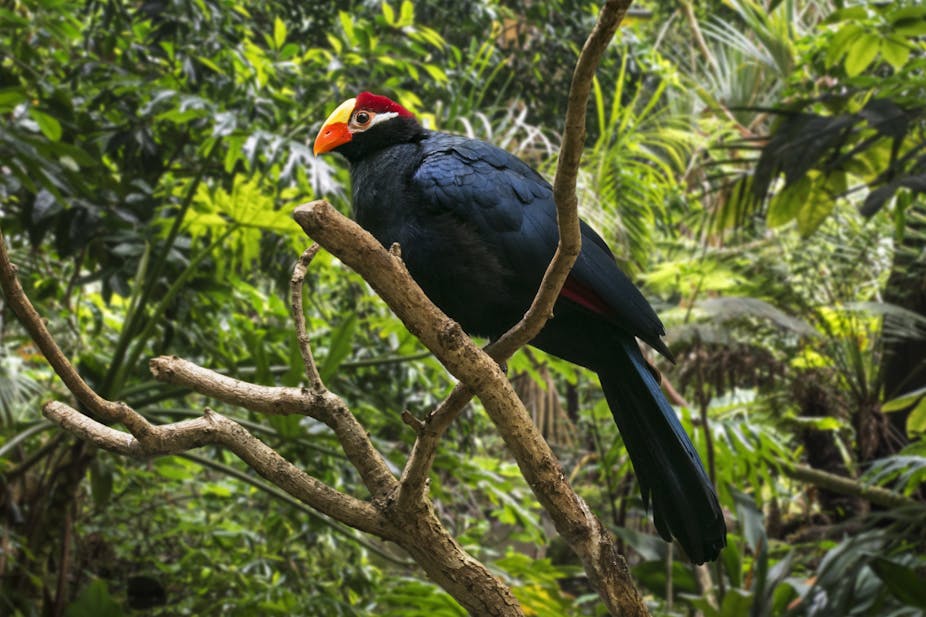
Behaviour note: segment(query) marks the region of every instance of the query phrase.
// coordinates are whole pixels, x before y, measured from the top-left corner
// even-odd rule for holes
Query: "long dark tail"
[[[644,505],[652,504],[655,525],[661,536],[667,541],[677,538],[690,559],[697,564],[715,560],[726,543],[726,526],[717,496],[699,457],[675,413],[664,396],[655,378],[647,366],[635,339],[622,340],[625,353],[612,353],[611,358],[615,363],[598,371],[603,390],[623,439],[641,488]]]

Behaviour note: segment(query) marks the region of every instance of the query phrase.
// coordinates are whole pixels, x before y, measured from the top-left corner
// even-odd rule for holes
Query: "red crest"
[[[357,95],[356,99],[355,108],[362,109],[378,113],[394,112],[403,117],[415,117],[412,113],[399,104],[384,96],[378,95],[365,91]]]

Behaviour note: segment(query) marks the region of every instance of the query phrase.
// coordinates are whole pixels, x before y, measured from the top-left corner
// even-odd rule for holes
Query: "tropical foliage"
[[[620,538],[654,615],[917,615],[926,609],[926,504],[926,6],[914,1],[739,0],[699,3],[636,3],[598,73],[580,182],[583,214],[602,232],[666,321],[677,364],[660,366],[722,498],[732,534],[718,564],[696,569],[656,536],[638,496],[632,469],[592,375],[531,350],[513,357],[508,369],[576,486]],[[240,3],[224,0],[115,3],[21,0],[0,6],[0,225],[24,286],[62,348],[102,396],[127,402],[157,423],[198,415],[210,402],[150,379],[146,358],[170,353],[257,383],[297,385],[303,377],[286,299],[291,267],[307,241],[289,217],[294,205],[322,196],[348,211],[347,173],[339,162],[315,160],[306,144],[333,105],[364,88],[391,94],[433,127],[479,136],[508,148],[546,172],[553,170],[572,63],[597,10],[581,0],[436,2]],[[462,615],[462,609],[393,547],[328,520],[271,486],[221,449],[138,462],[95,451],[41,419],[40,402],[68,395],[4,304],[0,325],[0,615],[97,615]],[[443,518],[464,547],[506,580],[531,615],[600,615],[603,611],[568,548],[556,535],[476,403],[443,442],[430,487]],[[400,412],[425,414],[450,391],[449,377],[356,275],[322,252],[311,265],[306,318],[323,379],[348,402],[391,463],[401,467],[414,439]],[[255,416],[222,407],[287,457],[337,489],[358,494],[362,486],[325,426],[308,419]]]

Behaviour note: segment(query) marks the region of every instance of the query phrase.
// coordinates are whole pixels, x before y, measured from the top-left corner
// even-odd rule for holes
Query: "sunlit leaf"
[[[863,30],[860,25],[853,23],[849,23],[840,28],[833,36],[829,42],[826,52],[826,66],[831,67],[838,64]]]
[[[400,14],[398,22],[396,24],[397,27],[404,27],[412,25],[414,22],[414,3],[410,0],[402,0],[400,8]]]
[[[858,75],[868,68],[878,54],[880,47],[880,38],[868,32],[862,32],[853,40],[847,51],[844,64],[846,72],[851,78]]]
[[[275,48],[278,50],[282,49],[285,43],[287,36],[287,28],[285,22],[277,16],[274,20],[273,39]]]
[[[812,181],[805,176],[796,182],[786,187],[775,195],[770,202],[767,215],[767,222],[770,227],[779,227],[795,219],[806,204],[808,196],[812,188]]]
[[[897,71],[901,70],[907,62],[913,50],[909,42],[897,36],[891,36],[883,39],[880,51],[884,59]]]
[[[62,128],[58,120],[52,116],[33,107],[29,108],[29,115],[35,120],[44,136],[51,141],[56,142],[60,140],[62,135]]]
[[[907,434],[911,439],[918,435],[926,434],[926,397],[922,397],[915,407],[911,410],[907,420],[906,428]]]
[[[918,402],[926,396],[926,388],[921,388],[910,392],[909,392],[888,401],[881,405],[881,411],[884,413],[889,413],[907,409]]]
[[[396,24],[395,12],[391,6],[388,2],[382,2],[382,10],[384,18],[387,24],[391,26],[395,26]]]
[[[323,381],[327,381],[337,372],[338,368],[345,358],[350,354],[354,335],[357,328],[358,320],[356,313],[351,313],[342,320],[332,334],[327,353],[319,369],[319,373]]]

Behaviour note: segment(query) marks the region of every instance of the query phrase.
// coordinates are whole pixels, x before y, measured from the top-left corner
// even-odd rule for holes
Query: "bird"
[[[352,218],[387,248],[398,242],[406,268],[427,296],[470,335],[496,339],[520,320],[534,298],[559,240],[553,189],[538,172],[510,152],[481,140],[426,129],[407,108],[383,95],[363,92],[339,105],[323,123],[314,142],[314,154],[339,153],[350,167]],[[554,305],[553,316],[529,344],[596,373],[634,469],[645,508],[651,508],[656,531],[669,543],[675,537],[691,561],[699,564],[715,560],[726,543],[726,524],[717,494],[690,439],[661,389],[658,375],[644,358],[637,338],[670,360],[673,356],[662,338],[666,331],[656,313],[632,281],[621,270],[607,244],[588,224],[580,222],[582,248]]]

